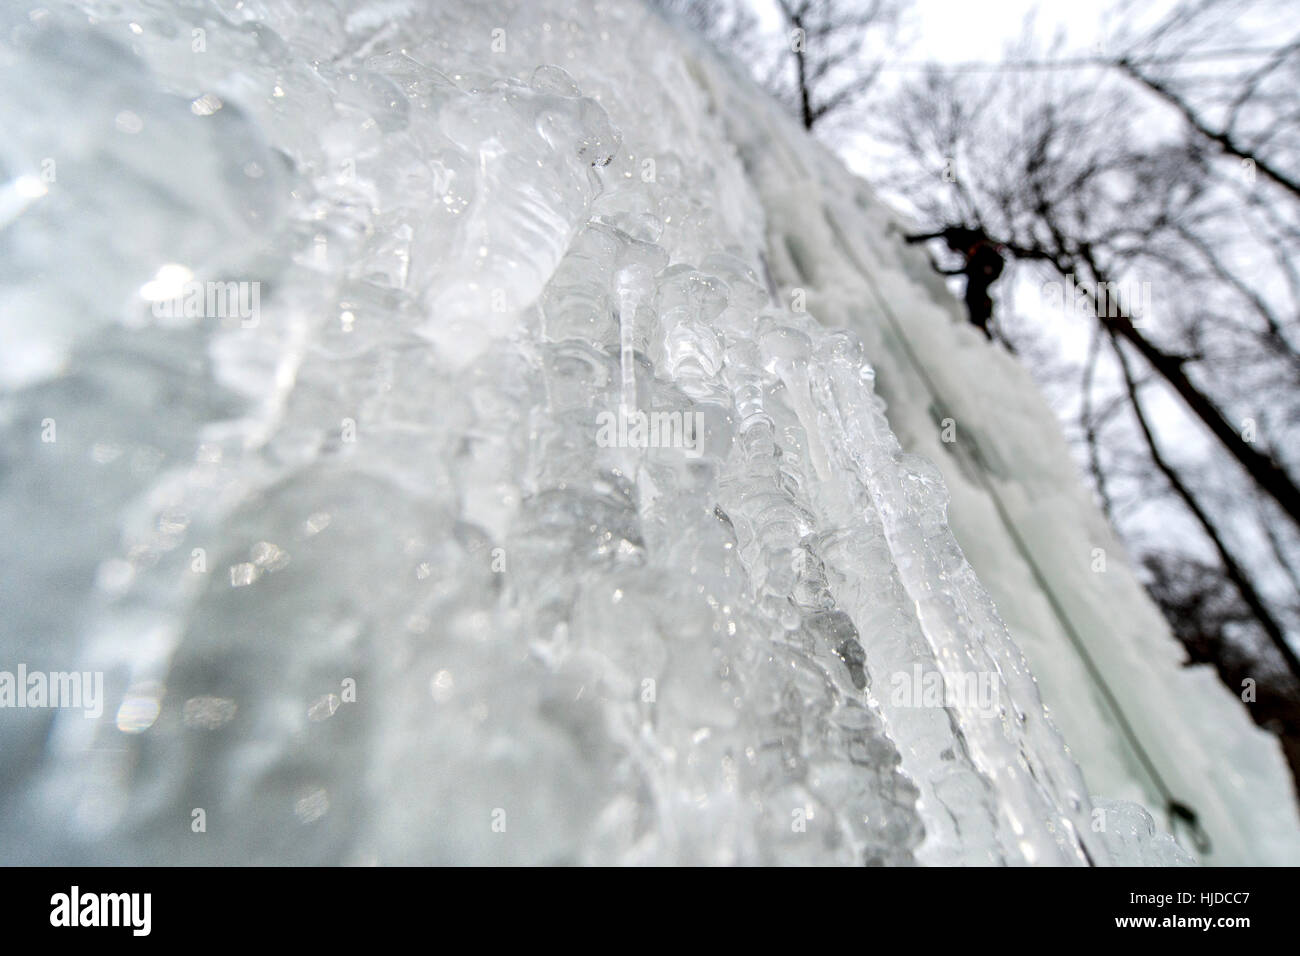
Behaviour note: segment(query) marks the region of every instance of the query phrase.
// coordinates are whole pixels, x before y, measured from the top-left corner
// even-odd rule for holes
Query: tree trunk
[[[815,117],[811,107],[810,92],[807,84],[806,65],[806,49],[807,37],[800,18],[794,17],[791,21],[795,29],[800,32],[799,47],[795,52],[797,71],[798,90],[800,98],[801,115],[804,128],[809,131],[813,128]]]
[[[1105,314],[1095,294],[1091,297],[1095,316],[1108,331],[1121,337],[1133,345],[1153,369],[1178,393],[1192,413],[1204,423],[1226,449],[1246,470],[1257,485],[1279,504],[1296,525],[1300,528],[1300,490],[1274,458],[1253,448],[1227,420],[1214,402],[1190,380],[1185,372],[1183,359],[1165,352],[1146,338],[1133,324],[1122,308],[1116,309],[1118,316]],[[1095,287],[1114,287],[1100,271],[1088,251],[1082,253]]]
[[[1121,347],[1112,334],[1112,340],[1123,374],[1129,399],[1154,464],[1200,525],[1218,553],[1226,574],[1278,651],[1292,674],[1300,680],[1300,660],[1287,640],[1282,628],[1251,583],[1248,576],[1235,559],[1210,518],[1175,469],[1165,460],[1158,447],[1140,403],[1135,382]]]

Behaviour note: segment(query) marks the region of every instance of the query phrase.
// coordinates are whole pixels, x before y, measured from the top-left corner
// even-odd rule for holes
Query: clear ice
[[[873,357],[856,331],[822,323],[815,301],[796,307],[820,254],[808,232],[773,255],[771,240],[822,214],[812,183],[826,159],[739,76],[636,2],[328,3],[317,0],[116,1],[0,12],[0,425],[3,429],[0,666],[104,672],[106,707],[97,721],[65,709],[0,712],[0,856],[5,862],[204,863],[1086,864],[1191,862],[1137,805],[1091,801],[1079,770],[1046,713],[1029,666],[950,532],[944,476],[926,458],[903,452],[874,384]],[[156,303],[192,283],[257,283],[256,309],[160,316]],[[848,196],[837,221],[879,230],[882,218]],[[951,694],[974,677],[989,680],[990,699]]]

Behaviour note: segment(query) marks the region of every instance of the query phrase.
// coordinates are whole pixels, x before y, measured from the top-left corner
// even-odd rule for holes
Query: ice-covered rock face
[[[927,461],[903,455],[873,391],[871,358],[848,332],[825,329],[765,273],[766,213],[710,99],[698,52],[636,3],[328,3],[291,0],[164,4],[127,0],[4,13],[0,56],[0,377],[3,441],[0,671],[103,673],[102,717],[74,707],[0,709],[0,854],[6,862],[1106,863],[1184,860],[1135,810],[1110,807],[1123,826],[1098,828],[1079,773],[1045,715],[1031,674],[947,529],[943,481]]]

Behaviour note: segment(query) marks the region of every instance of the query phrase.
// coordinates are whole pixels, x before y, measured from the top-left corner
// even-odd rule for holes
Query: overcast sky
[[[1006,44],[1020,37],[1026,15],[1037,7],[1036,33],[1044,38],[1053,36],[1058,30],[1066,30],[1068,50],[1083,52],[1093,48],[1099,40],[1104,40],[1103,17],[1112,4],[1107,0],[1079,0],[1043,3],[1039,0],[915,0],[914,40],[905,58],[943,62],[978,60],[997,60]]]

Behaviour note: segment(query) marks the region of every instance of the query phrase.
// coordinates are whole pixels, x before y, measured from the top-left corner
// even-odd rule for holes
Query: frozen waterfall
[[[0,671],[30,675],[0,686],[0,858],[13,863],[501,863],[1160,864],[1210,862],[1297,862],[1300,832],[1281,752],[1207,670],[1189,670],[1077,480],[1056,424],[1024,371],[955,322],[957,308],[885,207],[732,68],[633,0],[462,3],[116,0],[0,12],[0,425],[3,429]],[[85,676],[79,707],[56,675],[36,702],[30,674]],[[1167,832],[1169,799],[1195,809],[1199,832]],[[1096,547],[1111,555],[1103,575],[1090,568]],[[86,704],[102,674],[101,715]]]

